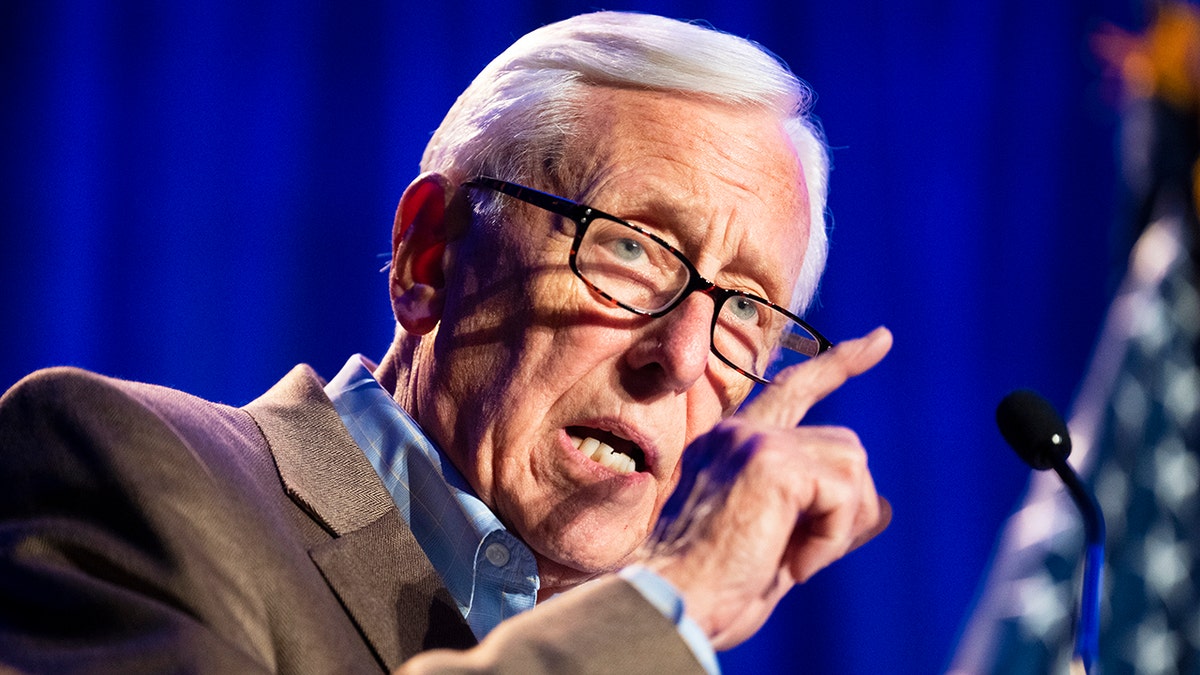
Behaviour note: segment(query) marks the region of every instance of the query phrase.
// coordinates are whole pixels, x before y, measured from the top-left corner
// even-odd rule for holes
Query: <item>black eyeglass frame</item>
[[[761,384],[769,384],[769,381],[746,370],[732,362],[717,350],[714,335],[718,326],[721,308],[730,297],[744,297],[780,312],[809,332],[817,340],[817,349],[815,353],[788,343],[789,334],[784,332],[781,347],[811,357],[827,351],[834,345],[809,324],[786,308],[749,292],[722,287],[703,277],[684,254],[660,236],[626,220],[569,199],[510,182],[485,176],[475,176],[462,184],[467,187],[478,187],[493,190],[569,219],[577,225],[569,256],[569,265],[575,275],[594,292],[614,304],[635,314],[656,318],[666,315],[694,292],[700,292],[714,298],[714,310],[710,330],[710,351],[732,369]],[[621,224],[649,238],[665,248],[683,264],[688,274],[688,282],[665,307],[652,311],[637,308],[620,301],[598,287],[581,273],[577,265],[577,254],[589,224],[598,218]]]

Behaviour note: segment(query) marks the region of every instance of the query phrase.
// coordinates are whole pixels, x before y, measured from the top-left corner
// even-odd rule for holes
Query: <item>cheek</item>
[[[564,264],[562,266],[546,269],[530,280],[528,289],[529,309],[533,326],[553,352],[547,357],[554,362],[554,369],[541,369],[544,377],[552,373],[569,378],[559,382],[560,386],[595,369],[599,363],[615,358],[629,348],[637,338],[639,324],[645,322],[643,318],[608,303],[593,291]]]
[[[605,310],[598,297],[593,294],[583,281],[572,272],[565,258],[561,264],[545,265],[528,280],[527,290],[530,310],[537,315],[539,324],[555,329],[562,329],[595,323],[603,317]]]
[[[526,243],[506,238],[481,237],[463,242],[458,252],[454,278],[449,278],[436,360],[460,372],[471,371],[476,388],[482,378],[512,379],[544,359],[546,346],[559,328],[577,320],[579,298],[573,283],[577,281],[566,263],[567,250],[557,240],[544,242],[549,248],[537,251]]]
[[[710,355],[705,391],[708,395],[697,395],[689,399],[689,419],[696,420],[695,425],[701,434],[716,425],[720,420],[732,416],[753,391],[754,383],[744,376],[728,367],[714,355]]]

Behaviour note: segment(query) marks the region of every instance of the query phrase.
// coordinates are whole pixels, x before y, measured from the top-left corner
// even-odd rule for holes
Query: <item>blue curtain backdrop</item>
[[[58,3],[0,2],[0,317],[0,381],[6,387],[32,369],[64,363],[171,386],[236,405],[248,402],[301,360],[329,377],[354,350],[380,357],[393,332],[380,253],[387,253],[394,203],[416,172],[421,148],[447,108],[478,70],[514,38],[539,25],[597,7],[593,1],[324,3]],[[1111,289],[1109,234],[1116,213],[1114,141],[1118,114],[1088,50],[1087,37],[1103,20],[1138,28],[1139,10],[1132,0],[919,0],[912,2],[714,2],[609,2],[606,6],[702,20],[770,46],[819,92],[818,111],[834,151],[832,256],[813,322],[834,339],[855,336],[884,323],[896,333],[896,350],[878,369],[848,385],[814,410],[812,420],[852,425],[869,448],[877,482],[896,510],[890,531],[788,596],[773,621],[752,641],[721,657],[728,672],[931,673],[944,668],[992,550],[998,526],[1020,497],[1028,474],[993,429],[993,406],[1012,387],[1035,386],[1065,410],[1082,375]]]

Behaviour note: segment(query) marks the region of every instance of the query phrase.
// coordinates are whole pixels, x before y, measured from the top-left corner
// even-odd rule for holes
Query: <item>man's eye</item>
[[[644,247],[638,242],[629,238],[621,238],[613,241],[608,245],[610,249],[616,257],[624,261],[632,262],[637,260],[645,255]]]
[[[730,299],[726,304],[731,314],[740,321],[750,322],[754,322],[758,314],[758,308],[757,304],[744,298],[735,298]]]

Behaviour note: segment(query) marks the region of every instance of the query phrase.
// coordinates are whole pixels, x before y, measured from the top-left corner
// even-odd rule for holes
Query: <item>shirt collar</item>
[[[466,481],[419,426],[373,377],[374,364],[361,355],[352,356],[324,390],[353,438],[377,472],[416,539],[449,590],[477,638],[481,639],[501,621],[534,606],[539,583],[534,555],[526,545],[509,532],[485,504],[472,493]]]

